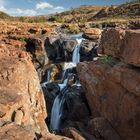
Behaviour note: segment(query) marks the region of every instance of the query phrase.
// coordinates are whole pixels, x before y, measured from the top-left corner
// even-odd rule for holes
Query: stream
[[[62,54],[63,51],[66,56],[67,54],[66,50],[62,51],[61,45],[58,45],[56,50],[56,54],[53,58],[54,62],[52,60],[50,65],[51,66],[47,69],[45,81],[41,84],[45,92],[43,93],[47,94],[46,99],[46,103],[50,102],[49,98],[47,101],[48,96],[50,99],[50,96],[52,101],[49,105],[47,104],[46,104],[49,109],[48,114],[49,118],[47,124],[49,127],[51,131],[58,131],[61,129],[71,125],[75,121],[81,121],[86,120],[85,118],[90,115],[90,111],[86,99],[85,94],[83,90],[77,75],[76,68],[77,64],[81,61],[81,56],[80,51],[84,48],[81,48],[81,44],[86,40],[80,35],[75,35],[70,37],[69,41],[74,40],[76,41],[74,48],[69,56],[72,56],[68,59],[66,59],[61,62]],[[55,79],[55,75],[59,74],[59,78]],[[62,46],[66,43],[67,43],[64,39],[62,44]],[[63,68],[60,70],[58,70],[58,66],[60,66]],[[52,56],[54,55],[53,53]],[[62,57],[65,58],[67,57]]]

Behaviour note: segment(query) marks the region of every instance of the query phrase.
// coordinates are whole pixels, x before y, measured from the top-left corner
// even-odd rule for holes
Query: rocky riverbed
[[[140,54],[140,30],[135,30],[114,28],[101,30],[97,28],[89,28],[83,31],[84,33],[76,35],[64,35],[56,32],[56,26],[61,26],[56,24],[52,25],[48,24],[32,24],[16,22],[11,23],[0,21],[0,98],[0,140],[13,140],[17,139],[24,140],[35,140],[33,139],[42,140],[61,140],[65,139],[82,140],[140,140],[140,131],[140,109],[139,104],[140,100],[139,96],[140,92],[140,62],[139,58]]]

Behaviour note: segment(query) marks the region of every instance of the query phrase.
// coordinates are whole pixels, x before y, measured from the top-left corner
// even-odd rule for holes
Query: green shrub
[[[56,21],[57,22],[62,22],[62,19],[58,16],[53,16],[49,18],[48,21],[52,22]]]
[[[19,16],[19,21],[24,22],[26,21],[26,17],[22,17],[24,16],[20,17]]]
[[[19,40],[22,42],[25,42],[26,40],[26,38],[25,37],[21,37]]]
[[[66,30],[67,33],[76,34],[80,32],[79,27],[78,27],[74,25],[70,25]]]
[[[119,60],[118,59],[111,56],[105,55],[101,57],[100,56],[99,61],[104,64],[108,64],[112,66],[117,64],[121,61]]]

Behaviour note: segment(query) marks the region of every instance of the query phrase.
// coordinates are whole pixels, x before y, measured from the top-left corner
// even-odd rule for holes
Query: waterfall
[[[51,73],[50,68],[47,72],[47,82],[49,82],[51,78]]]
[[[42,87],[46,87],[46,83],[47,85],[50,81],[51,77],[51,70],[49,68],[47,71],[47,81],[41,84]]]
[[[72,61],[72,62],[76,64],[80,62],[80,52],[79,54],[80,49],[80,45],[82,41],[82,38],[78,39],[75,40],[77,40],[77,44],[73,52]]]
[[[69,70],[73,68],[74,67],[76,67],[76,64],[80,62],[80,55],[79,51],[80,49],[80,45],[82,41],[82,38],[77,38],[76,41],[77,39],[77,44],[73,52],[72,58],[72,62],[68,63],[65,63],[64,66],[62,78],[62,83],[60,84],[58,84],[60,88],[61,93],[58,95],[57,96],[54,101],[51,113],[50,129],[51,128],[53,130],[59,130],[61,122],[61,118],[63,114],[63,108],[65,101],[65,94],[66,92],[69,79],[69,77],[72,75],[69,75]],[[80,86],[81,86],[79,81],[78,81],[73,85]]]

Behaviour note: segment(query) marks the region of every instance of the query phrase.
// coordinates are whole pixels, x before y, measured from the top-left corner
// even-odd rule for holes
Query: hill
[[[1,11],[0,12],[0,19],[10,19],[11,17],[7,14]]]
[[[62,13],[51,16],[50,16],[49,20],[52,21],[58,21],[69,23],[81,22],[85,23],[83,22],[97,21],[103,19],[112,19],[121,18],[123,20],[124,18],[127,19],[140,17],[140,0],[135,0],[137,1],[132,1],[128,3],[129,2],[120,5],[106,6],[86,6],[84,5],[78,8],[72,9],[70,11],[62,12]]]
[[[82,5],[84,6],[80,6],[79,8],[72,9],[68,11],[63,12],[55,15],[49,16],[51,17],[47,20],[52,21],[59,21],[68,23],[77,22],[86,22],[87,20],[88,19],[96,15],[101,9],[109,7],[107,6],[92,6]]]
[[[112,18],[117,17],[117,18],[120,17],[124,17],[122,18],[126,17],[130,17],[134,18],[135,17],[139,17],[140,15],[140,0],[136,0],[138,1],[133,1],[128,3],[128,2],[124,4],[117,6],[112,6],[105,8],[101,9],[96,15],[91,18],[95,19],[96,17],[96,19],[108,17],[114,17]]]

